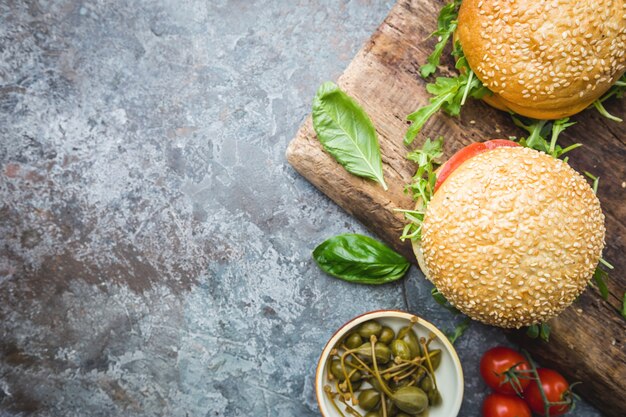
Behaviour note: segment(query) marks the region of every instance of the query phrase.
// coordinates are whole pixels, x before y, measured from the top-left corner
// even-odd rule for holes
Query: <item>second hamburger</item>
[[[415,254],[423,271],[443,295],[458,309],[472,318],[498,327],[517,328],[543,322],[555,316],[572,303],[587,286],[601,257],[605,234],[604,218],[599,201],[586,179],[563,161],[507,140],[495,140],[469,146],[456,154],[438,170],[435,192],[426,208],[421,231],[421,239],[413,242]]]

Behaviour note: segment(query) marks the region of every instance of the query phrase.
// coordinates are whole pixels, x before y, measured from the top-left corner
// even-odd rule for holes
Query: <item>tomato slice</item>
[[[504,139],[495,139],[479,143],[473,143],[465,147],[457,152],[440,168],[434,190],[436,192],[443,182],[448,178],[451,173],[463,163],[469,159],[481,153],[500,147],[517,147],[521,145],[513,141]]]

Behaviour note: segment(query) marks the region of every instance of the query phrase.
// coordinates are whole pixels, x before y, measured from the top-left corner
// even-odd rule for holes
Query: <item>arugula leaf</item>
[[[593,275],[593,279],[599,291],[601,296],[604,300],[608,300],[609,291],[607,286],[608,272],[607,272],[598,266],[595,270]]]
[[[597,177],[594,175],[586,171],[583,171],[585,175],[593,181],[592,186],[592,187],[594,194],[597,194],[597,190],[599,185],[599,177]]]
[[[418,167],[414,176],[412,183],[405,186],[405,192],[411,192],[415,201],[421,199],[424,208],[432,197],[437,178],[435,173],[436,165],[435,160],[443,155],[443,137],[440,137],[433,141],[427,138],[422,147],[411,152],[407,155],[407,159],[417,163]],[[396,211],[404,213],[405,217],[409,222],[404,228],[400,239],[403,241],[407,239],[418,240],[421,238],[421,226],[425,212],[418,210],[406,210],[396,209]]]
[[[403,277],[411,265],[405,258],[382,243],[367,236],[356,234],[343,234],[331,238],[316,247],[312,254],[315,261],[323,271],[333,276],[349,282],[375,285],[388,283]]]
[[[456,67],[461,73],[454,77],[437,77],[434,83],[428,83],[426,89],[432,96],[429,104],[420,108],[407,116],[408,121],[413,122],[405,134],[404,144],[408,145],[412,143],[430,117],[441,110],[451,116],[458,116],[463,105],[468,96],[477,99],[482,98],[489,91],[475,75],[469,66],[465,58],[459,43],[457,42],[454,48],[453,54],[457,59]]]
[[[448,4],[441,9],[438,18],[438,29],[432,33],[431,36],[437,36],[438,40],[432,53],[427,59],[427,64],[422,65],[420,68],[421,77],[426,78],[436,72],[438,66],[444,49],[450,38],[456,30],[457,25],[458,10],[462,0],[454,0],[453,2]]]
[[[471,323],[471,319],[467,316],[462,322],[458,324],[452,332],[448,332],[446,335],[452,344],[454,344],[459,337],[462,336],[469,327]]]
[[[622,308],[621,313],[622,317],[626,319],[626,293],[625,291],[623,298],[622,304]]]
[[[434,188],[436,180],[436,176],[434,173],[436,166],[435,160],[439,158],[443,155],[443,137],[439,136],[436,140],[432,141],[428,137],[422,147],[415,150],[407,154],[407,159],[417,163],[418,167],[413,178],[413,183],[406,186],[405,190],[413,192],[413,199],[421,198],[425,206],[429,202],[434,192]]]
[[[620,79],[616,81],[606,93],[600,98],[593,102],[593,106],[598,110],[600,114],[609,119],[618,122],[624,121],[620,118],[610,114],[603,105],[603,102],[612,97],[622,98],[626,92],[626,73]]]
[[[603,267],[610,270],[614,269],[613,265],[612,265],[604,259],[600,257],[599,263],[596,268],[592,277],[599,291],[601,296],[604,300],[608,299],[609,292],[607,282],[609,274]],[[596,191],[598,183],[599,178],[593,177],[594,179],[594,192]],[[585,174],[592,175],[590,174],[585,172]]]
[[[566,128],[576,124],[576,122],[569,122],[569,118],[565,118],[552,121],[530,119],[511,114],[511,116],[515,125],[524,129],[529,132],[529,137],[519,139],[520,145],[546,153],[555,158],[559,158],[572,150],[583,145],[579,143],[563,148],[556,143],[559,136]],[[550,141],[546,140],[550,135]],[[567,157],[563,160],[567,163]]]
[[[406,224],[400,237],[401,242],[407,239],[416,240],[421,240],[421,233],[422,223],[424,219],[425,212],[423,211],[413,210],[395,209],[395,211],[404,213],[406,219],[410,222]]]
[[[382,164],[380,150],[375,128],[366,113],[355,101],[342,91],[333,82],[326,82],[320,86],[314,99],[312,115],[314,128],[321,143],[326,151],[330,154],[349,172],[355,175],[377,181],[383,186],[384,190],[388,189],[383,177]]]
[[[431,295],[433,298],[437,303],[445,308],[452,313],[456,315],[461,314],[459,310],[455,308],[452,304],[449,303],[445,297],[441,294],[437,288],[432,288],[431,291]]]
[[[447,337],[453,345],[457,339],[466,331],[469,326],[471,322],[471,318],[465,316],[464,320],[456,326],[454,330],[446,333]],[[440,305],[445,308],[452,313],[456,315],[460,315],[462,313],[446,300],[446,298],[441,294],[437,288],[431,288],[431,295],[436,302]]]

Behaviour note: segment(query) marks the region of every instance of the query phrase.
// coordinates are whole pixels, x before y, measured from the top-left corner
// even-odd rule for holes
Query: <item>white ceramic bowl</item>
[[[440,366],[435,373],[438,387],[442,397],[442,404],[430,408],[428,417],[456,417],[460,409],[464,391],[464,380],[461,364],[454,348],[445,335],[433,325],[421,318],[417,317],[417,322],[413,328],[418,336],[426,337],[432,332],[436,337],[431,343],[432,349],[442,349],[442,358]],[[326,345],[319,360],[316,372],[316,395],[320,410],[323,417],[340,417],[332,405],[323,387],[329,383],[328,379],[327,364],[330,352],[339,341],[361,323],[370,320],[375,319],[384,326],[389,326],[397,333],[399,329],[409,324],[414,315],[405,312],[393,310],[380,310],[363,314],[349,321],[336,331]],[[355,408],[365,414],[359,407]],[[345,408],[340,403],[340,409]]]

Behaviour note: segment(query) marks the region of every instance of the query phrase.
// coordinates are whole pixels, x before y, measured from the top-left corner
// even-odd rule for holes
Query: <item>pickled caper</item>
[[[427,393],[433,390],[434,387],[433,386],[432,381],[430,377],[427,377],[423,379],[420,384],[420,388],[425,392]]]
[[[378,381],[375,377],[371,377],[373,378],[368,379],[369,384],[373,386],[371,387],[380,393],[384,391],[383,390]]]
[[[392,342],[392,341],[395,337],[395,332],[390,327],[384,326],[383,325],[379,339],[379,342],[386,344],[388,344]]]
[[[376,360],[379,362],[384,364],[390,361],[391,355],[391,350],[384,344],[376,343],[375,348]],[[372,349],[371,342],[366,342],[358,348],[355,351],[361,359],[362,359],[366,362],[371,362],[372,358]]]
[[[358,333],[364,340],[369,340],[372,335],[374,335],[378,338],[381,334],[382,330],[382,325],[374,320],[370,320],[361,324],[358,329]]]
[[[356,380],[358,381],[351,382],[352,391],[354,392],[360,388],[363,382],[363,380]],[[345,382],[344,380],[339,386],[342,392],[346,393],[349,392],[349,388]]]
[[[405,341],[399,339],[395,339],[391,344],[391,350],[394,356],[395,357],[399,357],[405,360],[411,359],[411,350],[408,345]]]
[[[407,385],[411,382],[411,378],[405,378],[398,381],[394,380],[396,379],[391,379],[389,382],[389,387],[393,390],[395,390],[399,388]]]
[[[364,417],[381,417],[381,415],[379,411],[377,410],[371,410],[373,411],[369,411]]]
[[[344,343],[348,349],[354,349],[360,346],[363,342],[363,341],[361,337],[358,333],[352,333],[346,337]]]
[[[411,353],[411,359],[416,357],[416,356],[420,355],[421,351],[420,344],[419,346],[419,341],[412,328],[412,326],[406,326],[401,329],[398,333],[397,339],[405,342],[409,348]]]
[[[341,365],[341,361],[339,359],[335,359],[331,361],[330,368],[332,375],[336,377],[340,381],[345,381],[345,376]],[[356,381],[362,378],[361,372],[357,370],[353,373],[354,368],[345,363],[346,372],[350,377],[350,381]]]
[[[413,386],[406,386],[400,388],[393,393],[391,399],[396,406],[402,411],[409,414],[415,414],[420,413],[425,410],[428,406],[429,401],[426,393],[420,388]]]
[[[439,389],[433,388],[432,390],[427,393],[428,398],[429,402],[429,405],[434,406],[440,404],[442,400],[441,396],[438,390]]]
[[[425,378],[427,374],[424,368],[420,367],[417,371],[413,378],[418,385],[419,387],[420,382]]]
[[[429,350],[429,358],[432,365],[433,370],[437,370],[441,362],[442,355],[442,351],[439,349]]]
[[[381,394],[374,389],[365,389],[360,392],[358,396],[358,402],[361,407],[362,408],[367,411],[371,410],[377,407],[381,399]]]

